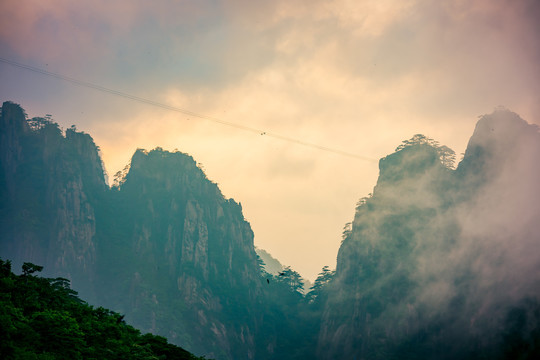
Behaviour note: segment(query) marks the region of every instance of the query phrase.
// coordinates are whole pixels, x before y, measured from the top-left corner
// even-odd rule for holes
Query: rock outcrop
[[[17,261],[29,261],[39,264],[46,264],[48,273],[69,278],[86,296],[91,294],[91,282],[95,275],[95,261],[96,257],[95,240],[96,231],[95,214],[96,202],[106,189],[102,167],[97,148],[90,136],[71,129],[66,131],[65,138],[57,125],[48,119],[34,118],[27,122],[25,114],[20,106],[9,102],[4,102],[0,119],[0,175],[2,204],[0,253]]]
[[[300,275],[288,267],[277,277],[263,270],[253,244],[254,235],[239,203],[223,196],[217,185],[209,180],[191,156],[178,152],[137,150],[123,175],[111,189],[106,184],[99,152],[91,137],[72,128],[64,132],[49,118],[28,119],[20,106],[6,101],[0,116],[0,257],[13,260],[15,269],[26,260],[44,266],[48,276],[61,276],[71,280],[74,288],[93,304],[105,306],[125,315],[128,322],[144,331],[166,336],[170,341],[200,355],[218,359],[332,359],[341,358],[374,359],[411,358],[433,359],[502,358],[537,358],[540,339],[540,257],[538,250],[540,229],[540,135],[537,128],[505,109],[480,118],[462,161],[455,170],[453,151],[422,135],[416,135],[379,162],[380,174],[372,195],[359,201],[351,226],[345,230],[335,272],[326,267],[304,298]]]
[[[265,359],[274,357],[274,349],[279,341],[275,331],[284,325],[282,311],[264,300],[268,291],[255,252],[251,227],[244,218],[241,205],[233,200],[224,198],[217,185],[209,180],[190,155],[177,152],[172,153],[158,148],[151,151],[137,150],[123,179],[111,189],[106,185],[99,151],[91,137],[72,128],[64,132],[49,118],[28,119],[19,105],[7,102],[2,105],[0,120],[0,257],[13,260],[15,268],[26,261],[45,266],[46,276],[69,278],[76,290],[93,304],[105,306],[124,314],[129,323],[143,330],[164,336],[198,354],[218,359]]]
[[[215,183],[208,180],[191,156],[157,149],[148,152],[138,149],[132,159],[129,171],[119,187],[113,189],[111,194],[114,205],[103,209],[103,225],[104,233],[99,242],[100,253],[122,254],[120,260],[117,255],[103,256],[99,268],[110,274],[119,274],[128,281],[120,285],[108,286],[106,280],[101,286],[108,289],[109,300],[136,325],[144,330],[162,334],[174,341],[181,337],[181,342],[194,352],[218,358],[239,358],[251,353],[250,359],[255,355],[254,331],[256,309],[261,297],[261,279],[253,243],[253,232],[242,214],[241,205],[230,199],[225,199]],[[179,331],[176,324],[190,325],[183,331]],[[118,235],[113,237],[103,236],[113,232]],[[235,317],[245,319],[240,325]],[[121,294],[131,300],[126,302]],[[119,249],[111,251],[107,248]]]
[[[539,325],[533,314],[540,298],[540,255],[537,251],[540,231],[539,183],[540,135],[536,126],[528,124],[517,115],[506,110],[499,110],[479,120],[463,159],[456,170],[444,164],[449,151],[435,142],[419,137],[380,161],[380,175],[372,196],[359,202],[351,229],[344,234],[344,240],[339,250],[335,278],[329,286],[329,293],[323,314],[318,344],[318,358],[323,359],[346,358],[371,359],[407,358],[438,359],[473,358],[506,358],[516,350],[528,355],[537,339],[535,330]],[[517,335],[511,330],[515,312],[522,314],[523,333]],[[511,348],[515,338],[520,338],[522,349]]]

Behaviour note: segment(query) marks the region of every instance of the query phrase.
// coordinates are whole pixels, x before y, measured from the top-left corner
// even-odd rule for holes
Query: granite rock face
[[[111,188],[107,186],[98,149],[90,136],[71,128],[64,132],[48,118],[27,119],[21,106],[5,101],[0,118],[0,197],[2,201],[0,209],[0,257],[13,260],[16,269],[25,261],[45,266],[45,275],[69,278],[76,290],[93,304],[106,306],[125,315],[128,321],[142,330],[163,335],[197,353],[220,359],[256,358],[257,347],[266,347],[267,339],[256,343],[254,331],[261,326],[262,279],[253,243],[253,233],[248,222],[243,217],[241,205],[230,199],[225,199],[217,185],[209,180],[191,156],[179,152],[171,153],[158,148],[149,152],[142,150],[136,151],[121,185]]]
[[[459,359],[537,358],[540,329],[540,243],[540,133],[511,111],[499,110],[480,119],[461,162],[455,169],[451,150],[422,135],[416,135],[379,162],[380,174],[372,195],[359,200],[354,217],[344,233],[335,272],[326,267],[315,282],[312,291],[303,296],[300,275],[288,267],[281,270],[286,277],[265,272],[253,245],[254,235],[237,202],[224,197],[217,184],[210,181],[191,156],[178,152],[137,150],[113,187],[107,186],[98,149],[91,137],[72,128],[64,132],[48,118],[27,119],[22,107],[6,101],[0,116],[0,257],[13,260],[16,269],[25,261],[45,266],[45,276],[67,277],[86,300],[124,314],[128,322],[145,332],[158,334],[198,355],[219,359],[390,359],[394,358]]]
[[[89,293],[91,281],[95,275],[95,261],[96,257],[95,240],[96,231],[95,210],[96,202],[106,188],[103,175],[103,170],[97,148],[89,135],[69,129],[64,137],[57,124],[44,119],[34,119],[30,122],[26,121],[24,111],[16,104],[5,102],[2,107],[2,113],[0,117],[0,159],[2,211],[0,252],[6,257],[22,261],[28,261],[46,265],[48,273],[67,278],[80,285],[80,289],[85,295]]]
[[[540,296],[540,253],[535,250],[539,247],[540,221],[540,162],[540,135],[536,126],[528,124],[516,114],[505,109],[482,117],[479,121],[462,160],[456,170],[444,164],[448,151],[435,142],[415,141],[379,161],[380,175],[372,196],[361,200],[338,253],[336,275],[329,287],[328,298],[323,311],[317,350],[319,359],[349,358],[366,359],[412,358],[433,359],[478,358],[511,358],[518,350],[528,355],[534,353],[535,332],[539,325],[536,313]],[[512,332],[516,322],[522,323],[519,335]],[[515,349],[516,339],[520,339],[522,350]]]
[[[156,149],[149,152],[138,150],[132,158],[129,171],[119,187],[112,189],[115,204],[114,211],[105,217],[112,219],[123,235],[118,239],[118,244],[111,244],[105,238],[103,246],[119,246],[123,243],[132,244],[123,248],[126,263],[113,258],[109,263],[100,264],[100,268],[117,273],[124,273],[131,278],[123,290],[111,289],[111,301],[123,298],[117,294],[124,292],[136,303],[131,307],[119,302],[118,307],[141,328],[166,335],[170,339],[184,337],[183,343],[195,352],[218,358],[236,358],[240,354],[255,353],[253,333],[255,308],[260,300],[262,282],[253,243],[253,233],[248,222],[243,218],[241,206],[231,199],[225,199],[216,184],[210,181],[189,155]],[[183,334],[179,334],[171,324],[174,316],[178,316],[177,322],[190,325]],[[149,291],[153,284],[161,284],[158,288],[167,292]],[[247,319],[243,325],[238,327],[235,317]],[[186,322],[186,314],[192,317]]]

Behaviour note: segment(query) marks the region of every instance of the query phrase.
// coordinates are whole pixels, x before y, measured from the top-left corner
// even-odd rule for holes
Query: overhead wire
[[[280,140],[340,155],[376,163],[376,159],[329,147],[272,132],[266,130],[240,124],[201,114],[185,109],[161,103],[145,98],[122,92],[92,83],[57,73],[52,72],[39,68],[0,57],[0,62],[14,66],[23,69],[61,80],[83,87],[89,88],[98,91],[152,106],[180,113],[201,119],[250,132]]]

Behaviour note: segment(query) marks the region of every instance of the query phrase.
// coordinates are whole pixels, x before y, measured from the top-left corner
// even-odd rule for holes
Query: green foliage
[[[329,266],[324,266],[319,274],[310,290],[306,295],[306,300],[311,304],[321,305],[325,299],[321,299],[321,297],[326,298],[326,294],[328,286],[333,279],[335,275],[335,270],[330,270]]]
[[[426,136],[422,134],[415,134],[412,138],[408,140],[404,140],[401,145],[398,146],[395,151],[400,151],[406,148],[418,145],[428,145],[436,149],[438,153],[441,163],[446,167],[452,169],[455,167],[456,154],[453,150],[446,146],[442,145],[437,141]]]
[[[304,286],[303,280],[299,273],[295,271],[289,266],[286,266],[283,270],[279,275],[274,277],[275,281],[278,283],[285,285],[287,289],[288,289],[294,293],[295,292],[301,294],[303,290]]]
[[[439,147],[439,142],[426,136],[422,134],[415,134],[411,139],[405,140],[397,147],[395,151],[400,151],[404,149],[405,148],[417,145],[425,144],[429,145],[433,147]]]
[[[305,299],[301,292],[303,281],[298,273],[287,266],[280,274],[274,276],[270,274],[265,275],[270,281],[265,286],[264,303],[260,310],[264,317],[264,327],[259,330],[258,337],[262,338],[264,342],[269,343],[268,347],[273,352],[261,352],[260,359],[305,359],[314,357],[320,315],[306,304]]]
[[[35,117],[27,120],[27,122],[30,128],[35,131],[38,131],[48,126],[54,126],[58,127],[58,125],[53,121],[52,116],[48,114],[44,117]]]
[[[45,278],[31,275],[43,268],[28,262],[23,264],[23,274],[18,276],[11,272],[11,262],[0,260],[0,358],[6,359],[129,359],[150,360],[165,359],[192,360],[201,359],[178,347],[168,343],[165,338],[149,334],[141,335],[139,331],[125,323],[122,315],[100,307],[94,308],[78,298],[76,292],[70,289],[68,280],[63,278]]]
[[[125,181],[131,165],[129,162],[122,170],[115,173],[113,180],[112,188],[117,190],[123,185]]]
[[[41,272],[43,269],[43,267],[28,262],[24,262],[22,266],[23,274],[25,276],[27,276],[36,272]]]

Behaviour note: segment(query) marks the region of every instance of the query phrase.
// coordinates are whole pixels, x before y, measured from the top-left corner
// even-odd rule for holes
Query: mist
[[[404,344],[414,344],[415,352],[430,358],[451,358],[472,356],[475,350],[485,356],[501,356],[505,350],[504,334],[512,320],[511,311],[518,308],[531,315],[525,320],[524,338],[530,338],[531,317],[540,296],[540,238],[540,189],[540,136],[537,125],[530,125],[510,110],[499,108],[491,114],[481,117],[469,142],[466,153],[456,169],[441,162],[440,150],[443,146],[428,138],[413,138],[395,153],[381,159],[379,179],[372,195],[359,203],[351,229],[345,236],[339,253],[334,293],[330,296],[320,336],[319,351],[323,358],[334,357],[341,346],[346,354],[362,357],[382,346],[378,339],[383,338],[402,353]],[[328,320],[334,317],[343,318],[342,324],[334,325]],[[427,350],[431,345],[439,348]]]
[[[187,2],[103,1],[84,2],[32,0],[26,1],[6,0],[0,2],[0,50],[6,59],[196,113],[376,159],[390,153],[400,141],[416,133],[427,134],[462,154],[478,115],[488,112],[494,106],[503,104],[533,123],[540,113],[540,49],[538,45],[540,8],[537,0],[477,0],[473,4],[459,0],[445,1],[311,1],[308,8],[304,2],[231,0]],[[138,147],[176,149],[192,154],[227,196],[242,199],[243,208],[257,235],[255,243],[294,267],[306,278],[314,279],[323,265],[334,267],[344,218],[349,219],[356,199],[370,192],[378,175],[376,163],[355,160],[289,144],[210,123],[99,92],[0,62],[0,99],[20,103],[34,116],[52,114],[63,129],[73,125],[91,134],[102,150],[103,160],[110,175],[122,170]],[[334,175],[346,171],[345,177]]]
[[[29,115],[47,118],[46,131],[8,131],[9,121],[0,130],[0,256],[14,258],[13,265],[31,261],[46,268],[42,274],[66,277],[85,300],[122,312],[137,328],[158,333],[196,353],[227,360],[247,356],[255,359],[416,358],[515,358],[511,344],[519,344],[529,358],[540,334],[539,280],[540,274],[539,136],[540,114],[540,2],[536,0],[462,0],[314,1],[260,0],[140,1],[1,0],[0,6],[0,100],[22,105]],[[262,271],[254,246],[264,249],[295,277],[313,280],[315,289],[297,292],[276,268]],[[127,165],[135,152],[148,168],[123,185],[110,188],[101,173],[115,174]],[[16,122],[30,122],[21,108]]]

